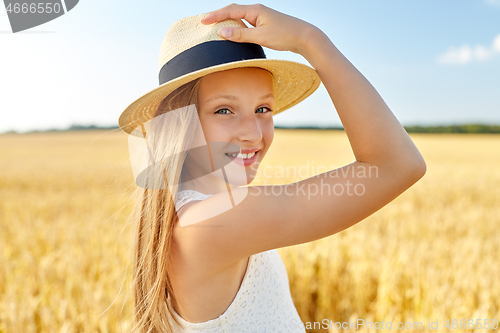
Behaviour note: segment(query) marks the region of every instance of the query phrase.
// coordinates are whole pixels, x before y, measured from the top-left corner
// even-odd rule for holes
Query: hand
[[[290,51],[296,53],[301,54],[305,48],[311,34],[317,33],[319,29],[313,25],[294,17],[279,12],[260,4],[248,5],[239,5],[234,3],[220,9],[207,13],[210,14],[201,20],[201,24],[210,24],[228,19],[244,19],[255,28],[223,28],[217,32],[221,37],[232,41],[254,43],[272,49],[280,51]],[[230,34],[224,35],[226,29]]]

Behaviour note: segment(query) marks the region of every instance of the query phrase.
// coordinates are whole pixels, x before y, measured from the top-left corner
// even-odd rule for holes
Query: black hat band
[[[265,53],[260,45],[252,43],[240,43],[227,40],[216,40],[202,43],[194,46],[180,53],[164,64],[159,73],[159,85],[189,73],[206,68],[222,64],[253,59],[266,59]]]

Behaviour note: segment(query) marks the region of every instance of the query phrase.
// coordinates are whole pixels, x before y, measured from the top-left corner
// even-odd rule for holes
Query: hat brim
[[[141,124],[153,118],[159,106],[163,99],[176,89],[187,83],[211,73],[237,68],[246,67],[256,67],[268,70],[273,74],[276,94],[273,109],[273,116],[297,104],[313,93],[319,86],[321,81],[318,75],[314,69],[301,63],[286,60],[266,59],[253,59],[227,63],[210,67],[186,74],[175,79],[167,82],[153,89],[137,99],[126,108],[119,117],[119,125],[122,130],[130,134]]]

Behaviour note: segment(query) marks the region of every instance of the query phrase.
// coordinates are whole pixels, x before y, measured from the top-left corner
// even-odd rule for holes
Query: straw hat
[[[223,27],[247,27],[241,20],[227,20],[206,25],[199,22],[207,14],[202,14],[183,18],[177,21],[169,28],[164,38],[160,49],[159,60],[159,86],[140,97],[127,107],[119,118],[119,127],[130,135],[141,124],[153,118],[156,111],[163,99],[176,89],[189,82],[211,73],[235,68],[248,67],[256,67],[265,69],[271,72],[274,78],[275,96],[273,116],[297,104],[313,93],[319,86],[321,81],[315,70],[308,66],[297,62],[282,60],[267,59],[261,46],[253,43],[239,43],[223,39],[216,33]]]

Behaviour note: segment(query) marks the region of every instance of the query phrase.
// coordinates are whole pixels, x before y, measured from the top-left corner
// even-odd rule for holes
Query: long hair
[[[167,301],[168,296],[175,303],[176,298],[174,294],[169,274],[169,256],[172,243],[174,226],[177,216],[174,203],[177,193],[171,193],[168,184],[162,188],[145,186],[144,190],[139,187],[139,197],[136,209],[139,213],[137,219],[136,245],[134,251],[132,291],[134,295],[134,333],[145,333],[174,332],[169,317],[174,319],[176,323],[182,326],[176,318],[172,316],[173,309]],[[149,128],[145,138],[149,141],[150,149],[156,161],[161,161],[163,156],[179,156],[162,164],[165,180],[176,180],[179,185],[185,155],[172,153],[183,151],[189,145],[192,126],[194,120],[192,113],[177,113],[176,117],[169,118],[170,124],[159,121]],[[160,104],[154,118],[159,118],[171,111],[194,104],[198,108],[198,94],[200,78],[182,86],[166,97]],[[168,124],[168,132],[164,129]]]

